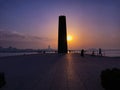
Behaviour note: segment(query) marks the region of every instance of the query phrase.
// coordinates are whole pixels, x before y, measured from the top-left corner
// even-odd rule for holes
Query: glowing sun
[[[73,39],[74,38],[70,35],[67,36],[67,41],[72,41]]]

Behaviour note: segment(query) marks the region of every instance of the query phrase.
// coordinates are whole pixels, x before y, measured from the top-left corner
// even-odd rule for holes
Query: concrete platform
[[[1,57],[0,60],[0,72],[5,72],[5,75],[7,83],[4,87],[0,89],[1,90],[104,90],[101,85],[100,82],[100,74],[101,70],[103,70],[107,68],[111,68],[115,67],[120,68],[120,58],[98,57],[89,56],[81,57],[80,54],[68,54],[64,55],[52,54],[44,54],[40,55],[31,55],[21,56]]]

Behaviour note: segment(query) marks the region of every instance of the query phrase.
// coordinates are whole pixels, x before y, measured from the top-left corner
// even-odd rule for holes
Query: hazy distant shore
[[[10,56],[33,56],[33,55],[47,55],[48,54],[49,55],[50,54],[56,55],[57,53],[46,53],[46,54],[39,54],[40,53],[34,52],[34,53],[0,53],[0,57],[10,57]],[[117,57],[120,58],[120,54],[111,54],[111,53],[107,55],[103,55],[104,57]],[[91,54],[86,54],[85,56],[87,56],[90,55],[91,56]],[[96,57],[96,56],[100,57],[99,55],[96,55],[92,57]],[[76,54],[80,54],[80,53],[76,53]],[[75,53],[74,53],[75,54]],[[102,57],[102,56],[101,57]]]
[[[3,52],[5,53],[0,52],[0,57],[13,56],[27,55],[40,54],[42,53],[34,52],[11,52],[13,53],[9,52]],[[120,57],[120,50],[116,51],[105,51],[103,54],[103,56],[110,57]],[[91,52],[87,53],[87,54],[91,55]],[[49,52],[47,52],[47,54],[52,54]],[[95,55],[96,56],[98,56],[97,52]],[[54,54],[56,53],[51,53]],[[79,53],[80,55],[80,52]]]

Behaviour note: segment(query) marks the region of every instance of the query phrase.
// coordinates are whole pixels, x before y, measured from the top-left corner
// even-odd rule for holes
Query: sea
[[[37,54],[39,53],[35,52],[18,52],[12,53],[14,52],[10,53],[5,52],[7,53],[1,53],[0,51],[0,57],[1,57],[14,56],[26,55]]]
[[[38,54],[40,53],[37,52],[23,52],[9,53],[4,53],[0,52],[0,57],[13,56],[25,55]],[[120,57],[120,50],[104,50],[102,53],[103,56],[112,57]],[[87,54],[92,54],[92,52],[88,52]],[[97,51],[96,53],[95,51],[95,55],[98,55]],[[79,51],[79,53],[80,53],[80,52]]]
[[[113,57],[120,57],[120,49],[117,50],[116,48],[115,50],[113,49],[111,50],[102,50],[102,56]],[[88,54],[92,54],[92,51],[94,50],[91,50],[86,53]],[[96,54],[94,55],[99,55],[98,52],[98,50],[94,52]]]
[[[113,57],[120,57],[120,50],[109,50],[107,51],[108,50],[104,51],[104,56]]]

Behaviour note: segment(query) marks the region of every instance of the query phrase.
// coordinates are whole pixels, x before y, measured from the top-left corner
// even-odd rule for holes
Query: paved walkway
[[[101,70],[103,70],[107,68],[117,67],[120,68],[120,58],[116,58],[100,57],[94,57],[90,56],[80,57],[80,55],[78,54],[69,54],[65,55],[51,54],[46,54],[42,55],[38,55],[20,56],[8,57],[0,58],[0,72],[5,72],[6,78],[7,83],[6,86],[1,89],[0,90],[105,90],[101,87],[100,80],[100,74]]]

